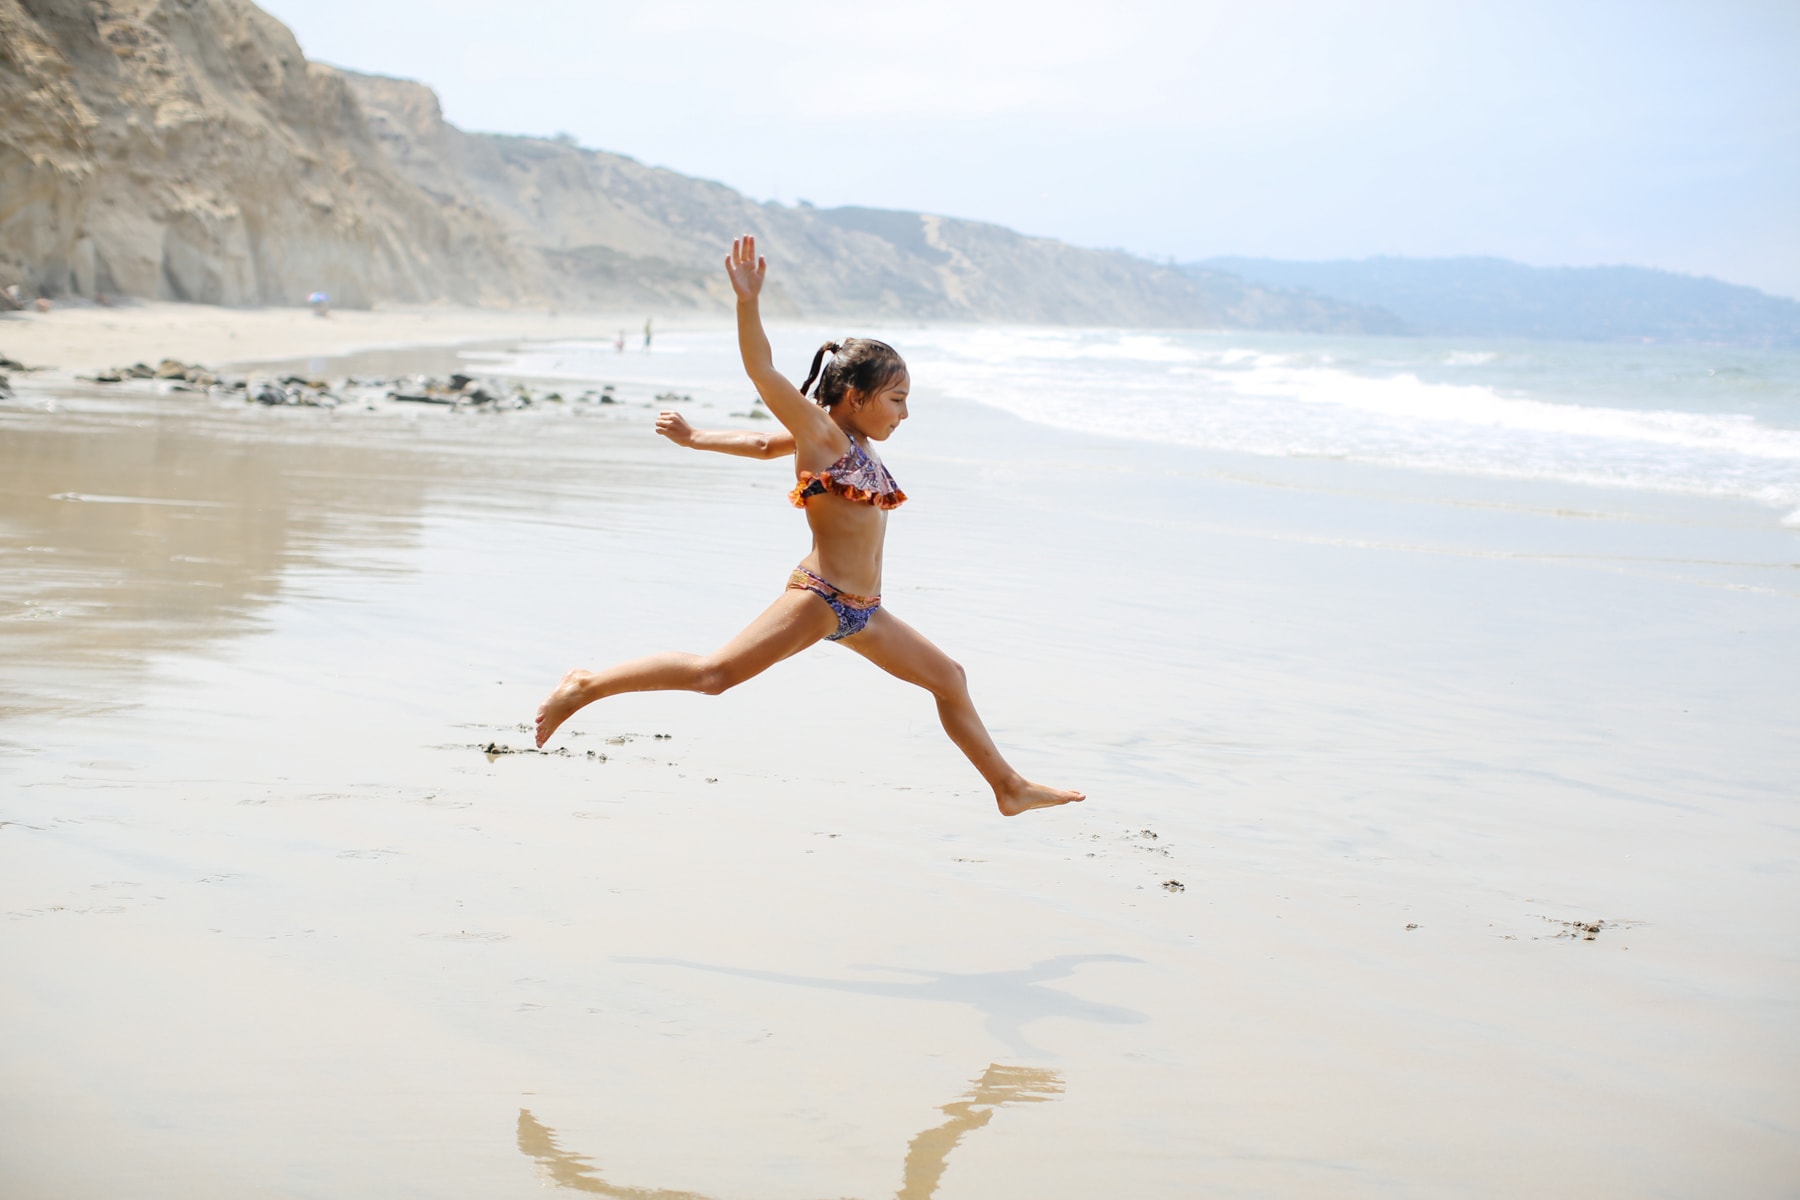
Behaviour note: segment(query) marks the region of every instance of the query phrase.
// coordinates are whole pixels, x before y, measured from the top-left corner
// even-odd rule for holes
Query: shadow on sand
[[[1148,1019],[1141,1011],[1083,1000],[1045,984],[1071,977],[1077,967],[1092,963],[1137,963],[1143,960],[1117,954],[1059,955],[1017,970],[973,973],[935,972],[900,967],[856,965],[854,969],[918,977],[916,981],[837,979],[704,964],[669,958],[617,957],[614,962],[681,967],[773,983],[817,988],[898,999],[965,1004],[984,1014],[987,1031],[1020,1057],[1045,1057],[1048,1053],[1028,1043],[1023,1032],[1025,1024],[1048,1017],[1117,1024],[1137,1024]]]

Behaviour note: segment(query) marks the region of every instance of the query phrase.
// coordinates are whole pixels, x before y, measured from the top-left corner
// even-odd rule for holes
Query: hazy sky
[[[771,0],[653,0],[638,4],[471,0],[264,0],[314,59],[430,83],[451,121],[471,131],[574,135],[581,143],[726,183],[756,198],[916,209],[998,222],[1027,232],[1184,260],[1225,253],[1294,258],[1491,253],[1541,265],[1627,263],[1712,275],[1800,298],[1800,0],[1601,0],[1230,0],[999,3],[959,0],[830,5]]]

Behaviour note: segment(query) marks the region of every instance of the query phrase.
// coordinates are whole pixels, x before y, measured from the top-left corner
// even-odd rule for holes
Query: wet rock
[[[336,408],[342,401],[324,385],[314,386],[307,384],[279,384],[272,382],[262,382],[247,390],[246,401],[260,403],[267,406],[279,406]]]
[[[218,383],[218,377],[203,365],[186,363],[172,358],[163,358],[155,368],[141,362],[132,365],[101,370],[90,376],[77,376],[83,380],[104,383],[114,383],[129,380],[154,380],[166,383],[192,384],[199,388],[211,387]]]
[[[1162,882],[1160,886],[1166,891],[1173,893],[1185,892],[1185,886],[1180,880],[1170,879]]]

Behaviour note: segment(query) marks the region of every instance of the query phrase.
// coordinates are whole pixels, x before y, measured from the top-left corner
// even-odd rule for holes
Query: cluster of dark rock
[[[344,402],[343,398],[336,394],[327,382],[290,375],[276,380],[263,380],[243,384],[246,402],[253,402],[272,407],[285,406],[325,408],[335,408]]]
[[[102,370],[90,376],[76,376],[85,381],[108,384],[132,381],[153,381],[169,386],[172,390],[242,392],[246,401],[272,406],[335,407],[343,401],[326,382],[289,375],[278,380],[261,380],[239,377],[223,377],[203,365],[186,363],[167,357],[154,366],[140,362],[132,365]]]
[[[481,408],[490,411],[527,409],[541,404],[567,402],[605,404],[619,403],[611,384],[598,390],[588,389],[570,398],[555,390],[534,390],[518,383],[508,385],[457,372],[444,380],[418,374],[394,380],[372,379],[354,379],[348,382],[356,386],[384,388],[388,399],[398,402]]]
[[[0,371],[7,371],[28,372],[34,369],[27,366],[0,353]],[[0,373],[0,399],[10,399],[13,393],[9,376]]]
[[[154,380],[175,381],[203,388],[211,387],[220,383],[219,378],[208,369],[197,364],[186,364],[171,358],[166,358],[154,367],[141,362],[128,366],[101,370],[90,376],[77,376],[84,380],[101,383],[117,383],[129,380]]]
[[[374,408],[376,400],[493,412],[529,409],[542,405],[567,403],[609,405],[620,403],[612,384],[567,395],[555,390],[534,389],[521,383],[485,379],[459,372],[443,378],[419,374],[396,377],[348,377],[337,383],[295,375],[276,377],[224,377],[201,365],[166,358],[154,367],[144,362],[77,377],[89,382],[111,384],[132,381],[154,381],[175,391],[241,392],[246,402],[272,407],[334,408],[352,403]],[[660,401],[688,401],[689,397],[668,393],[656,397]],[[5,389],[4,377],[0,375],[0,391]]]

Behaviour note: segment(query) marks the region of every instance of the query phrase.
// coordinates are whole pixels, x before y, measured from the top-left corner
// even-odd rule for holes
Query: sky
[[[317,61],[429,83],[452,122],[469,131],[553,135],[729,185],[759,200],[912,209],[999,223],[1028,233],[1184,262],[1224,253],[1294,259],[1493,254],[1537,265],[1630,264],[1707,275],[1800,297],[1800,0],[1361,0],[1109,0],[1099,3],[932,0],[827,4],[774,0],[655,0],[645,3],[454,0],[262,0]]]

